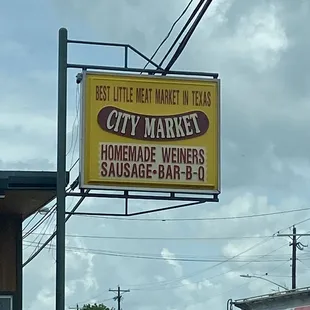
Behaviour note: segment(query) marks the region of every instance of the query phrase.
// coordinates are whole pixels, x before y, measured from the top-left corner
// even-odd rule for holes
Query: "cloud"
[[[166,260],[168,264],[173,266],[175,270],[176,275],[180,277],[180,275],[181,277],[183,272],[182,267],[179,263],[174,260],[175,259],[175,255],[168,250],[169,249],[163,248],[161,252],[162,257]]]
[[[124,295],[122,309],[223,309],[228,299],[268,293],[277,287],[263,280],[240,278],[240,273],[262,275],[280,284],[290,286],[290,255],[289,238],[270,237],[279,230],[289,232],[292,225],[306,220],[309,216],[308,211],[247,218],[226,219],[230,217],[268,213],[308,207],[309,169],[309,64],[307,60],[310,44],[306,39],[309,26],[310,5],[308,1],[288,2],[276,0],[265,2],[227,1],[214,2],[176,64],[175,69],[219,72],[222,82],[222,170],[223,192],[218,203],[126,219],[113,219],[73,216],[68,223],[66,232],[80,237],[67,237],[66,305],[71,306],[92,301],[103,302],[112,307],[115,303],[109,289],[118,286],[132,290]],[[0,31],[2,60],[0,82],[3,87],[0,100],[2,111],[0,117],[1,148],[0,169],[55,169],[56,151],[57,63],[57,30],[60,24],[68,26],[70,38],[130,43],[148,55],[152,53],[186,5],[187,1],[144,0],[126,1],[58,1],[42,5],[32,0],[17,12],[15,1],[1,6],[2,15]],[[55,299],[55,242],[24,269],[24,309],[53,308]],[[77,62],[122,65],[124,51],[75,47],[70,48],[70,59]],[[75,145],[77,128],[73,126],[77,106],[75,76],[77,72],[73,70],[68,72],[68,114],[67,143]],[[123,201],[106,199],[86,199],[79,210],[99,212],[118,212],[123,210]],[[298,286],[306,286],[309,275],[309,250],[298,251]],[[32,253],[42,236],[34,234],[26,238],[24,260]],[[137,210],[165,206],[161,202],[134,202],[131,206]],[[55,219],[44,222],[35,233],[53,231]],[[78,143],[68,156],[68,165],[78,157]],[[139,67],[146,63],[130,54],[130,65]],[[170,219],[174,218],[201,219],[182,221],[148,221],[152,219]],[[308,232],[308,222],[297,225],[298,232]],[[174,38],[173,35],[156,58],[160,59]],[[18,27],[13,22],[12,11],[20,22]],[[193,238],[189,240],[163,239],[171,237]],[[70,176],[72,181],[77,175],[77,167]],[[76,199],[68,199],[69,210]],[[104,238],[85,238],[93,234]],[[129,236],[138,238],[134,240],[123,239]],[[174,34],[183,26],[179,23]],[[191,261],[176,260],[185,257]],[[218,220],[201,220],[212,217]],[[144,259],[140,257],[149,256],[153,259]],[[156,241],[152,237],[163,238]]]

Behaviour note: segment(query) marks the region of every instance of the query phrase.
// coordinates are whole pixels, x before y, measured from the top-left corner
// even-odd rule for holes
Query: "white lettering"
[[[175,117],[173,118],[175,127],[176,135],[179,139],[179,137],[184,137],[185,135],[185,134],[182,127],[182,118],[180,117]]]
[[[107,127],[109,130],[113,129],[114,125],[111,124],[111,121],[114,114],[116,118],[117,116],[117,111],[115,110],[113,110],[109,115],[107,119]]]
[[[157,130],[157,136],[155,137],[163,139],[165,138],[165,134],[162,120],[161,118],[158,119]]]
[[[127,122],[130,118],[130,114],[124,113],[123,114],[123,124],[121,132],[122,133],[124,134],[126,132]]]
[[[189,115],[184,115],[183,118],[185,129],[187,137],[188,136],[192,135],[193,134],[193,130],[190,128],[191,124],[189,122]]]
[[[156,119],[152,118],[151,119],[147,117],[146,119],[145,117],[145,132],[144,136],[145,138],[148,137],[155,138],[155,120]]]
[[[190,114],[190,117],[193,121],[195,129],[196,134],[200,133],[201,132],[199,126],[198,127],[198,123],[197,121],[198,117],[197,113],[192,113],[194,114]]]
[[[169,138],[175,138],[175,136],[173,128],[173,122],[172,118],[165,118],[166,132],[166,137]]]
[[[140,119],[140,116],[131,115],[131,136],[135,136],[136,132],[136,128],[138,123]]]
[[[121,119],[123,114],[122,112],[118,112],[116,123],[114,129],[115,132],[118,132]]]

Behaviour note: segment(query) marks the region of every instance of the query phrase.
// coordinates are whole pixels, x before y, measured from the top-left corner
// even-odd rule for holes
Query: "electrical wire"
[[[47,245],[51,242],[56,235],[56,229],[55,232],[42,244],[38,250],[25,261],[22,265],[22,267],[24,267],[32,261],[45,247]],[[68,214],[65,219],[65,223],[66,222],[70,219],[72,215],[84,200],[86,196],[82,196],[76,203],[74,206],[71,210],[71,214]],[[89,193],[89,190],[86,190],[86,193]]]
[[[51,216],[54,211],[55,213],[56,207],[56,203],[53,204],[53,205],[47,213],[33,226],[32,226],[30,230],[26,232],[25,233],[22,238],[24,239],[28,237],[30,235],[37,229]]]
[[[249,280],[244,283],[238,286],[236,286],[234,285],[231,289],[224,291],[226,292],[222,292],[219,294],[214,295],[210,298],[208,298],[204,301],[207,302],[208,302],[212,300],[217,297],[223,296],[223,295],[240,288],[246,286],[248,286],[249,282],[251,282],[259,280],[259,279],[254,278],[250,278]],[[280,264],[274,268],[273,267],[271,271],[268,272],[271,272],[278,269],[278,268],[282,267],[285,263],[289,262],[289,260],[285,262]]]
[[[156,253],[154,254],[150,253],[132,252],[125,252],[97,249],[91,249],[94,251],[103,251],[104,253],[108,253],[124,255],[145,256],[151,256],[156,258],[167,259],[160,254]],[[201,256],[197,255],[181,254],[176,254],[175,252],[174,256],[178,258],[197,258],[218,259],[227,259],[227,256],[221,255],[213,255]],[[279,255],[265,255],[264,257],[268,258],[269,259],[278,259],[283,258],[283,254]],[[262,256],[259,254],[255,254],[257,255],[243,255],[242,258],[252,258],[252,259]],[[33,245],[37,243],[35,240],[31,240],[27,241],[30,245]],[[79,249],[87,251],[86,250],[88,249],[81,247],[76,248]],[[174,260],[174,258],[169,258],[170,260]],[[288,255],[288,258],[290,258],[290,255]]]
[[[187,280],[197,275],[201,275],[203,273],[221,265],[223,265],[223,261],[218,263],[212,266],[205,268],[204,269],[186,276],[178,278],[168,281],[160,281],[151,285],[149,284],[145,284],[137,285],[136,288],[131,288],[131,290],[142,291],[149,291],[149,290],[153,291],[173,289],[179,288],[184,286],[187,284],[182,283],[185,280]],[[228,270],[209,277],[204,279],[204,281],[209,281],[222,276],[226,275],[231,272],[238,270],[247,266],[253,262],[251,260]],[[279,250],[280,249],[287,245],[285,244],[280,247],[260,256],[262,258],[269,254]],[[193,281],[190,283],[195,284],[201,282],[201,280],[196,280],[198,281]],[[287,263],[283,259],[282,264]],[[180,282],[181,282],[181,284],[176,284]],[[141,286],[138,289],[137,286]],[[170,285],[175,284],[172,286]]]
[[[36,233],[32,232],[31,235],[36,235],[35,239],[31,241],[35,242],[37,239],[41,238],[40,239],[38,242],[38,247],[41,243],[41,242],[46,234],[47,234],[46,232],[50,226],[54,218],[56,211],[54,210],[55,211],[51,212],[49,217],[45,219],[47,220],[43,222],[42,221],[42,226],[44,222],[45,224],[45,226],[40,233]],[[32,253],[29,255],[32,255],[36,250],[35,248]],[[29,246],[24,249],[25,251]]]
[[[224,263],[219,263],[209,267],[205,268],[197,271],[186,276],[179,277],[172,280],[155,282],[151,283],[147,283],[136,285],[136,287],[140,286],[144,287],[143,289],[139,289],[137,288],[134,290],[143,290],[146,286],[153,285],[162,285],[165,287],[159,289],[166,289],[165,285],[171,284],[173,283],[180,282],[204,273],[223,264]],[[273,239],[269,238],[265,240],[257,243],[243,251],[237,254],[235,257],[238,257],[262,245],[267,243],[269,241]],[[294,226],[298,225],[298,223],[289,226],[278,231],[278,232],[282,232]],[[262,256],[268,255],[286,246],[286,244],[285,244],[280,247]],[[231,269],[228,271],[217,275],[214,277],[221,276],[227,274],[227,273],[235,270],[236,269]],[[248,266],[251,263],[247,263],[240,266],[238,267],[241,268]],[[214,278],[213,276],[212,279]],[[200,281],[196,282],[197,283]]]
[[[273,237],[272,235],[260,236],[231,236],[209,237],[165,237],[145,237],[135,236],[131,237],[127,236],[110,236],[90,235],[70,234],[66,234],[66,237],[74,238],[97,239],[102,239],[125,240],[139,240],[144,241],[142,240],[149,241],[167,240],[178,241],[208,241],[229,240],[233,240],[254,239],[263,239],[271,237]],[[45,235],[50,236],[50,233]],[[37,233],[32,233],[35,234]]]
[[[77,85],[76,92],[76,111],[74,121],[72,127],[72,132],[71,143],[68,151],[66,155],[66,158],[70,153],[72,150],[72,155],[70,167],[69,172],[71,172],[78,162],[79,160],[78,158],[73,164],[73,158],[78,139],[78,135],[77,133],[75,140],[74,137],[74,131],[76,122],[78,122],[79,112],[79,106],[80,90],[79,85]],[[51,209],[48,214],[46,214],[23,236],[23,239],[26,238],[46,221],[56,209],[56,202],[51,208]],[[36,217],[36,216],[41,212],[37,211],[36,212],[29,222],[26,225],[23,229],[23,232],[27,229]],[[39,208],[39,210],[46,205],[46,203]],[[77,132],[79,127],[77,125]]]
[[[219,277],[221,277],[230,273],[231,272],[239,270],[251,264],[252,260],[241,265],[239,265],[233,268],[231,268],[227,271],[222,272],[204,279],[204,281],[209,281]],[[147,290],[167,290],[174,289],[182,287],[183,287],[187,284],[182,283],[182,284],[167,287],[165,283],[163,287],[161,285],[149,288],[131,289],[132,290],[144,291]],[[283,245],[278,248],[271,251],[266,254],[260,255],[261,258],[272,253],[277,251],[285,246],[287,244]],[[194,275],[193,274],[188,276],[184,279],[180,281],[178,280],[174,281],[170,281],[169,285],[170,284],[181,282],[190,278]],[[214,269],[213,268],[212,266],[205,269],[204,268],[204,272],[207,271]],[[202,280],[196,280],[198,281],[193,281],[190,283],[195,284],[202,282],[200,281]],[[216,267],[221,265],[224,263],[219,263],[213,266],[217,266]],[[283,264],[287,262],[283,261],[282,264]]]
[[[38,211],[37,211],[28,222],[23,228],[22,231],[24,232],[36,217],[39,213]]]
[[[22,238],[24,239],[28,237],[29,235],[33,234],[35,230],[36,230],[51,216],[56,212],[56,208],[57,204],[56,201],[49,210],[35,225],[31,227],[29,231],[25,232],[25,233]],[[75,180],[66,190],[67,193],[71,192],[76,183],[77,180]]]
[[[152,61],[157,54],[158,52],[164,44],[168,39],[170,36],[173,30],[177,24],[186,13],[188,10],[190,6],[193,2],[193,0],[191,0],[187,5],[185,8],[179,16],[174,22],[171,27],[164,39],[163,39],[149,60],[145,65],[143,69],[144,69],[149,65],[150,61]],[[199,1],[201,2],[205,1],[203,0],[204,1]],[[159,68],[161,66],[160,64]]]
[[[190,221],[219,221],[226,220],[247,219],[256,218],[268,216],[280,215],[294,213],[298,212],[309,211],[310,209],[308,206],[307,208],[303,208],[286,210],[264,213],[253,214],[237,216],[217,217],[190,218],[162,218],[164,219],[156,218],[143,218],[121,217],[111,217],[96,215],[76,214],[76,216],[82,216],[92,218],[103,218],[109,220],[135,221],[156,222],[167,222]],[[310,218],[300,221],[297,225],[309,220]]]
[[[169,49],[161,61],[159,65],[159,67],[161,67],[171,52],[174,48],[185,31],[203,4],[205,0],[200,0],[185,24],[181,30]]]
[[[177,60],[183,51],[190,39],[196,28],[204,15],[209,7],[213,0],[207,0],[198,14],[192,25],[187,33],[181,42],[176,51],[169,62],[165,68],[165,73],[162,75],[166,75]]]
[[[202,273],[207,271],[208,270],[215,268],[225,263],[232,261],[236,258],[241,256],[242,255],[261,245],[266,243],[272,239],[273,238],[268,238],[266,239],[261,241],[246,249],[246,250],[239,253],[234,256],[224,260],[218,262],[218,263],[207,268],[205,268],[185,277],[184,276],[179,278],[168,281],[163,281],[154,283],[157,285],[166,285],[181,281]],[[34,257],[30,257],[23,265],[23,266],[27,265],[30,261],[44,249],[45,249],[45,245],[49,243],[50,239],[51,241],[53,236],[52,236],[43,244],[37,252],[36,252]],[[115,256],[115,254],[118,256],[123,254],[107,252],[109,253],[103,252],[103,254],[101,250],[101,254],[107,255],[108,254]],[[274,252],[281,248],[282,248],[287,245],[285,244],[279,248],[274,250],[269,253],[263,255],[260,257],[265,257],[269,254]],[[248,264],[253,263],[253,260],[251,260],[240,266],[237,268],[241,268],[248,265]],[[215,277],[220,276],[228,272],[225,272],[214,276]],[[288,228],[285,228],[280,230],[278,232],[286,230]],[[83,249],[84,251],[89,252],[89,249]],[[68,250],[73,250],[71,246]],[[75,247],[74,251],[78,250]],[[233,271],[234,269],[230,270],[229,272]],[[298,224],[294,224],[295,226]],[[240,263],[240,259],[238,262]],[[290,228],[291,226],[287,227]],[[274,260],[271,261],[274,262]],[[143,285],[146,286],[146,284]],[[140,289],[135,289],[138,290]]]
[[[281,262],[286,261],[290,258],[282,255],[278,257],[268,257],[267,255],[263,255],[264,259],[259,259],[263,256],[260,255],[256,258],[251,258],[242,257],[237,260],[235,256],[229,257],[221,257],[200,258],[202,259],[197,258],[175,257],[167,258],[160,255],[155,254],[141,253],[123,252],[113,251],[98,249],[89,248],[74,246],[67,246],[66,249],[71,252],[91,253],[91,254],[107,256],[118,257],[131,258],[135,259],[158,260],[164,261],[168,260],[171,261],[192,262],[209,263],[213,262],[220,263],[228,261],[234,263],[260,263]],[[39,245],[35,242],[27,241],[28,246],[36,247]]]
[[[80,101],[79,100],[81,99],[80,92],[80,86],[78,83],[76,91],[76,116],[73,124],[72,133],[72,141],[73,139],[75,124],[77,121],[77,133],[73,144],[72,155],[71,153],[70,171],[71,173],[71,171],[75,165],[74,163],[73,165],[73,161],[75,149],[77,145],[79,133],[79,124],[78,120],[79,114]]]
[[[79,112],[78,98],[79,92],[79,86],[77,83],[76,88],[76,106],[75,117],[72,126],[71,135],[71,139],[69,148],[67,152],[66,156],[68,156],[72,150],[76,141],[76,139],[74,139],[74,137],[75,125],[78,120]],[[74,149],[73,152],[74,154]]]
[[[79,161],[79,158],[77,159],[76,160],[71,166],[69,170],[70,173]]]
[[[307,267],[305,268],[310,270],[310,266],[305,263],[302,259],[298,258],[298,261],[304,265],[304,267]]]

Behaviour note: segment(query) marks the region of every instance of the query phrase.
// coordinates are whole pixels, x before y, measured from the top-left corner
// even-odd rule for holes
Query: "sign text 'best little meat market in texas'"
[[[219,192],[219,80],[167,78],[149,77],[134,75],[110,75],[87,72],[84,77],[83,110],[82,117],[83,123],[82,146],[83,151],[81,166],[82,187],[89,188],[112,187],[194,191]]]

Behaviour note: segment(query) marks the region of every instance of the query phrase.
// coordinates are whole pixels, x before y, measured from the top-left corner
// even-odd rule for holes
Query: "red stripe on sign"
[[[304,306],[302,307],[298,307],[294,309],[296,310],[310,310],[310,306]]]

